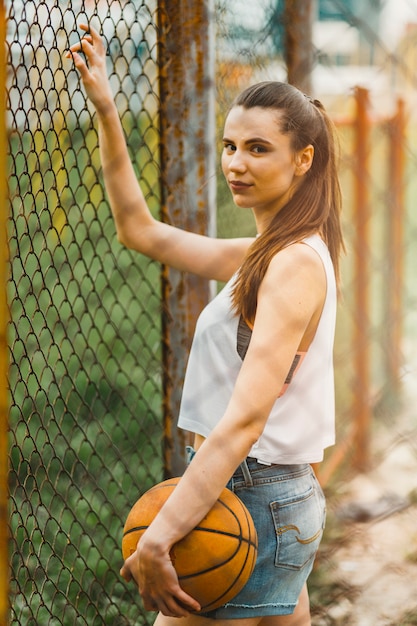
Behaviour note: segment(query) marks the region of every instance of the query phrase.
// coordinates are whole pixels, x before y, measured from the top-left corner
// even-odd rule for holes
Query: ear
[[[303,176],[311,167],[313,161],[314,155],[314,147],[310,144],[295,154],[295,160],[296,169],[295,176]]]

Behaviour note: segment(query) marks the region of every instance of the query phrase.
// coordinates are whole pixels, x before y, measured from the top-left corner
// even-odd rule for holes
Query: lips
[[[229,183],[229,187],[234,191],[241,191],[249,188],[253,185],[237,180],[230,180]]]

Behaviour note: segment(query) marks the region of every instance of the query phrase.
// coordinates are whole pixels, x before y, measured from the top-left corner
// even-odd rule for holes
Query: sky
[[[398,40],[407,22],[413,22],[417,23],[417,0],[385,0],[385,5],[381,17],[381,35],[386,45],[391,48]],[[265,8],[270,6],[272,0],[259,0],[249,3],[245,0],[229,0],[229,7],[231,6],[235,15],[243,26],[254,28],[262,28],[264,21],[264,12]]]
[[[417,0],[386,0],[385,6],[381,18],[381,35],[387,46],[392,47],[401,35],[407,22],[412,22],[417,23]]]

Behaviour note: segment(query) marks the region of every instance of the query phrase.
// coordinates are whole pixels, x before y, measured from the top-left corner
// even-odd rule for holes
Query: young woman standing
[[[155,220],[149,211],[129,159],[122,129],[106,73],[105,50],[98,32],[82,24],[86,36],[68,52],[80,74],[87,94],[96,108],[104,179],[121,244],[177,269],[227,283],[219,295],[204,309],[197,324],[185,380],[178,426],[195,433],[193,457],[181,481],[122,568],[122,577],[136,582],[147,610],[158,611],[157,626],[195,626],[234,621],[240,626],[307,626],[311,624],[306,582],[323,532],[325,517],[325,499],[310,464],[322,461],[324,448],[334,443],[334,390],[332,356],[335,324],[339,257],[343,244],[340,223],[340,199],[332,126],[320,102],[281,82],[264,82],[248,88],[233,103],[225,123],[221,166],[236,205],[254,212],[258,236],[254,239],[215,239],[188,232]],[[206,514],[226,485],[235,491],[250,510],[259,534],[259,551],[255,570],[243,590],[225,606],[203,616],[198,603],[181,589],[169,555],[170,547],[187,534]]]

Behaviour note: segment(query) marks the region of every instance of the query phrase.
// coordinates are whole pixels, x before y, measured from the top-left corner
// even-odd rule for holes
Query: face
[[[280,130],[279,119],[280,113],[275,110],[258,107],[246,109],[240,105],[232,108],[225,122],[222,159],[222,169],[236,205],[243,208],[252,208],[257,220],[268,220],[283,207],[293,194],[303,175],[311,165],[312,153],[309,146],[306,153],[295,153],[291,146],[291,138],[289,134],[283,134]]]

